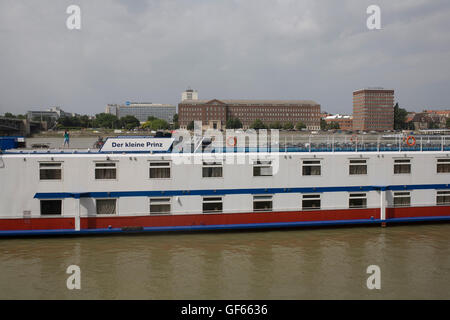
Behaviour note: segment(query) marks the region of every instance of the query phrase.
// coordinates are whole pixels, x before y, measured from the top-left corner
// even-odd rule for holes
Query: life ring
[[[350,139],[350,141],[353,143],[355,139],[357,142],[357,136],[356,135],[352,135]]]
[[[235,137],[228,137],[226,141],[227,146],[232,147],[236,146],[237,140],[237,138]],[[232,143],[230,143],[230,138],[231,140]]]
[[[414,146],[416,144],[416,140],[414,136],[408,136],[406,140],[406,144],[409,146]],[[411,141],[412,139],[412,143]]]

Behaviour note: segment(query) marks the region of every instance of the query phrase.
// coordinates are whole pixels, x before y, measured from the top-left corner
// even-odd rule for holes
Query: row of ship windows
[[[39,164],[40,172],[39,171],[40,180],[62,180],[62,162],[46,162]],[[112,161],[107,162],[95,162],[95,180],[113,180],[117,178],[117,163]],[[149,179],[167,179],[171,178],[171,161],[149,161]],[[223,177],[223,162],[203,162],[202,173],[202,177],[206,178],[210,177],[214,178]],[[321,176],[321,160],[302,160],[302,176]],[[367,159],[349,159],[348,175],[366,175],[368,171]],[[259,160],[253,162],[253,176],[273,176],[273,171],[272,162]],[[393,174],[411,174],[411,159],[394,159]],[[450,159],[437,159],[436,166],[436,173],[450,173]]]
[[[149,203],[149,214],[172,214],[171,197],[159,197],[157,198],[150,198]],[[202,202],[202,213],[223,213],[223,197],[203,197]],[[253,198],[253,212],[269,212],[273,210],[273,195],[255,195]],[[96,214],[101,215],[110,215],[117,214],[116,208],[117,206],[117,199],[96,199]],[[41,200],[40,205],[41,215],[62,215],[62,200]],[[321,210],[321,194],[306,194],[302,196],[302,210]],[[349,208],[367,208],[367,193],[349,193]],[[393,192],[393,207],[407,207],[411,205],[411,193],[402,191],[400,192]],[[436,191],[436,205],[450,205],[450,191]]]

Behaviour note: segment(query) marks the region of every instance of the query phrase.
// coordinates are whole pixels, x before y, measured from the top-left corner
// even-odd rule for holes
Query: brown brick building
[[[213,99],[211,100],[183,100],[178,106],[179,123],[181,128],[186,128],[189,123],[196,120],[201,121],[204,129],[209,128],[224,129],[228,119],[233,118],[237,118],[242,122],[244,129],[248,129],[256,119],[260,119],[264,124],[269,125],[276,122],[283,124],[290,122],[295,125],[300,121],[304,123],[309,130],[320,130],[320,105],[313,101],[307,100],[223,100]]]
[[[353,130],[370,131],[375,131],[394,130],[394,90],[390,90],[381,88],[368,88],[353,92]]]

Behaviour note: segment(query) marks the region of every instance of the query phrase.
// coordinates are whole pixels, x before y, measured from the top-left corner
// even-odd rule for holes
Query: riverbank
[[[68,131],[71,137],[96,137],[100,136],[104,137],[106,136],[129,135],[134,135],[138,136],[145,135],[149,135],[153,134],[149,131],[128,131],[124,130],[104,129],[98,130],[100,129],[85,129],[81,130],[70,130]],[[47,138],[45,137],[52,138],[63,137],[65,130],[60,130],[58,131],[45,131],[32,135],[32,138]]]

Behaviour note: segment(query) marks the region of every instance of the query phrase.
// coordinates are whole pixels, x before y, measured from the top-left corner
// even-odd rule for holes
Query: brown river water
[[[246,232],[108,236],[67,238],[0,239],[0,299],[450,299],[450,224],[398,226],[311,229]],[[65,284],[69,275],[65,272],[70,265],[79,265],[81,289],[69,290]],[[368,277],[367,268],[370,264],[380,267],[380,289],[369,290],[366,283]]]
[[[282,230],[275,231],[177,234],[152,234],[88,237],[0,239],[0,299],[450,299],[450,224],[396,226]],[[79,266],[81,273],[80,279],[81,289],[68,290],[66,283],[69,276],[66,271],[70,265]],[[380,289],[368,289],[366,282],[369,276],[366,269],[373,264],[380,268]],[[97,138],[71,138],[71,148],[89,148]],[[62,138],[36,138],[28,139],[28,143],[51,143],[53,148],[61,146]]]

